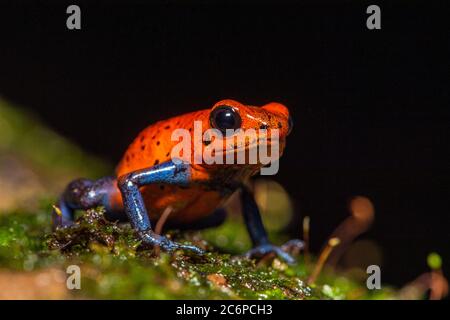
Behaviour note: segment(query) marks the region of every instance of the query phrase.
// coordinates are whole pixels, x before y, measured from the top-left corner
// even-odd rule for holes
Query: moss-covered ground
[[[45,206],[36,213],[17,212],[0,216],[0,266],[14,272],[33,272],[37,270],[60,269],[63,273],[69,265],[78,265],[81,270],[81,290],[74,290],[65,293],[65,298],[160,299],[350,299],[370,299],[394,297],[394,291],[387,289],[370,291],[364,288],[365,283],[359,283],[344,275],[326,272],[317,280],[317,284],[306,286],[305,280],[310,272],[310,266],[305,264],[299,256],[299,264],[290,266],[273,257],[259,261],[250,260],[232,253],[249,247],[247,241],[235,236],[237,232],[243,231],[239,221],[230,221],[218,228],[201,232],[179,233],[173,232],[168,235],[180,242],[189,242],[207,249],[209,253],[201,257],[178,252],[172,255],[142,247],[128,225],[120,225],[104,220],[101,208],[90,210],[80,217],[73,228],[52,233],[50,227],[50,206]],[[221,249],[218,243],[222,244],[227,250]]]

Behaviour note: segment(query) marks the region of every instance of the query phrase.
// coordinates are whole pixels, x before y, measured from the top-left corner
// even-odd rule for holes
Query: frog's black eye
[[[287,135],[289,135],[290,134],[292,130],[294,125],[293,120],[291,116],[289,116],[288,121],[288,130]]]
[[[216,107],[211,113],[210,116],[210,122],[212,127],[217,129],[225,133],[227,129],[232,129],[236,130],[236,129],[240,128],[242,121],[240,116],[235,110],[235,109],[229,106],[224,105]]]

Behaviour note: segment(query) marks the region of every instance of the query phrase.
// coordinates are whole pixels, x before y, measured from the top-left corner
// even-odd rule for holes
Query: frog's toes
[[[187,245],[175,243],[178,247],[178,249],[184,250],[186,251],[190,251],[196,254],[200,255],[204,255],[205,253],[206,252],[202,249],[196,246],[192,245]]]
[[[260,258],[268,254],[273,253],[283,260],[287,263],[290,264],[294,264],[295,260],[290,254],[286,252],[280,247],[270,244],[264,244],[256,247],[248,251],[245,255],[248,258]]]
[[[281,246],[281,249],[286,252],[293,254],[297,254],[304,249],[304,243],[302,240],[298,239],[291,239]]]
[[[145,245],[156,246],[163,250],[167,252],[173,252],[177,250],[181,250],[190,251],[197,254],[201,255],[205,253],[205,251],[193,245],[187,245],[178,243],[168,239],[168,238],[157,234],[152,231],[148,230],[148,231],[139,233],[139,236]]]

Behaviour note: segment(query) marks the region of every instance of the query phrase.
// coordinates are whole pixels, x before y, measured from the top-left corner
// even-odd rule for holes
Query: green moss
[[[328,283],[311,287],[304,283],[310,270],[303,262],[290,267],[277,259],[256,262],[234,254],[248,247],[248,240],[243,237],[238,241],[242,234],[246,235],[239,221],[229,221],[219,229],[185,233],[173,232],[169,235],[176,241],[192,243],[208,249],[208,253],[201,257],[178,252],[173,255],[169,255],[162,252],[158,255],[154,249],[143,247],[137,239],[128,225],[119,225],[105,220],[101,209],[90,210],[79,218],[75,226],[71,228],[51,233],[49,217],[50,207],[48,206],[35,214],[16,212],[0,217],[0,266],[16,270],[30,271],[47,267],[56,267],[64,270],[68,265],[75,264],[80,266],[82,274],[82,289],[73,291],[73,297],[96,298],[161,299],[345,299],[350,297],[363,298],[389,298],[392,294],[388,291],[383,295],[378,292],[378,297],[373,297],[364,289],[363,285],[341,275],[325,274],[322,279],[327,279]],[[216,247],[212,244],[218,241],[217,236],[224,247]],[[228,248],[233,254],[222,252]],[[233,246],[241,241],[242,245]],[[359,296],[353,293],[360,292]]]

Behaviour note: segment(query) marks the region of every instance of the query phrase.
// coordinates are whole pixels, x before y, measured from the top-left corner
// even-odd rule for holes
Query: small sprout
[[[173,209],[171,206],[168,206],[163,212],[157,223],[155,227],[155,233],[159,235],[161,234],[165,223],[167,220],[170,214],[172,213]]]
[[[328,246],[334,247],[340,244],[340,239],[338,238],[331,238],[328,243],[330,245]]]
[[[338,261],[349,245],[361,234],[367,231],[373,222],[375,215],[375,209],[373,203],[369,198],[362,196],[356,196],[351,199],[348,207],[350,214],[334,231],[331,236],[340,239],[342,244],[338,249],[334,250],[328,261],[328,265],[332,266],[336,265]]]
[[[308,284],[309,285],[315,282],[323,267],[328,257],[334,248],[340,244],[340,239],[335,237],[334,238],[330,238],[326,246],[321,253],[314,269],[313,272],[309,278],[307,282]]]
[[[310,259],[309,258],[309,248],[310,228],[310,218],[309,216],[305,216],[303,220],[303,233],[304,247],[305,263],[309,264]]]
[[[442,265],[442,260],[439,254],[435,252],[433,252],[428,255],[427,260],[428,265],[432,270],[430,273],[430,282],[429,286],[430,290],[430,300],[439,300],[448,295],[448,281],[444,276],[441,269]]]
[[[428,255],[427,260],[428,266],[433,270],[437,270],[441,269],[442,264],[442,260],[439,254],[435,252],[433,252]]]
[[[162,233],[163,227],[173,209],[171,206],[168,206],[163,212],[157,223],[155,227],[155,233],[159,235]],[[160,252],[160,250],[159,246],[155,246],[154,249],[155,255],[158,256],[159,256]]]

